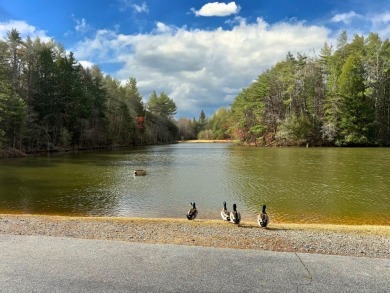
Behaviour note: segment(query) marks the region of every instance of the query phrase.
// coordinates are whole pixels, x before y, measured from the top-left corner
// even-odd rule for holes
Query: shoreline
[[[97,216],[75,215],[47,214],[34,214],[24,213],[0,212],[0,219],[3,217],[15,217],[38,218],[50,220],[73,220],[98,221],[118,221],[140,223],[154,223],[158,222],[175,223],[179,223],[192,225],[196,224],[213,225],[228,224],[220,219],[202,218],[189,221],[184,218],[166,218],[144,217],[109,216]],[[271,221],[270,225],[266,229],[273,229],[308,230],[348,232],[365,234],[390,236],[390,225],[369,225],[343,224],[321,223],[310,223],[278,222]],[[255,221],[241,221],[239,227],[250,228],[257,228],[261,229]]]
[[[390,226],[362,226],[314,224],[270,223],[269,227],[265,229],[257,226],[256,222],[243,222],[239,226],[219,220],[197,219],[191,222],[185,219],[110,217],[78,217],[17,214],[0,214],[0,234],[19,235],[39,235],[44,236],[123,241],[148,243],[171,244],[214,247],[263,250],[340,255],[373,257],[390,259]]]
[[[19,158],[23,158],[36,155],[46,155],[52,153],[66,153],[70,151],[69,149],[59,147],[52,150],[37,150],[30,152],[25,152],[20,150],[16,148],[12,148],[0,149],[0,159]],[[232,143],[232,140],[179,140],[171,143],[168,144],[183,143]],[[100,149],[107,149],[127,147],[133,147],[135,146],[124,146],[119,145],[115,146],[94,147],[87,149],[79,148],[81,149],[72,150],[78,152],[95,150]]]
[[[198,139],[196,140],[180,140],[177,142],[182,143],[231,143],[234,141],[229,139],[224,140],[220,140],[216,139],[217,140],[210,140]]]
[[[162,218],[144,217],[106,216],[82,216],[47,214],[35,214],[13,213],[9,213],[0,213],[0,219],[5,217],[15,217],[38,218],[49,220],[74,220],[97,221],[97,222],[104,221],[119,221],[137,223],[141,224],[144,223],[178,223],[192,225],[220,225],[231,224],[219,219],[211,219],[203,218],[190,221],[184,218]],[[278,229],[301,230],[308,230],[348,232],[355,233],[376,235],[377,234],[390,236],[390,225],[365,225],[343,224],[336,224],[314,223],[310,224],[304,223],[276,222],[271,222],[269,226],[264,229]],[[255,221],[241,221],[241,224],[237,227],[250,228],[260,228]]]

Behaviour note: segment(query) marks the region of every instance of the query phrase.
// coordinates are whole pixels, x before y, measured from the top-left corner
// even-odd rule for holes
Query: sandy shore
[[[231,140],[204,140],[199,139],[195,140],[182,140],[178,142],[180,143],[230,143],[233,141]]]
[[[298,252],[371,257],[390,258],[390,226],[354,226],[332,225],[280,224],[271,223],[267,229],[258,227],[255,222],[244,222],[238,226],[220,220],[198,220],[190,221],[183,219],[118,218],[108,217],[72,217],[25,215],[0,215],[0,234],[33,235],[42,235],[58,237],[68,237],[90,239],[113,240],[136,242],[202,246],[247,249]]]

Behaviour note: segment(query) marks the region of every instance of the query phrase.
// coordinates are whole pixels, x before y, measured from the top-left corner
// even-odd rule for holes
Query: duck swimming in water
[[[224,200],[223,204],[223,208],[221,212],[221,216],[224,221],[230,221],[230,213],[227,209],[226,207],[226,203]]]
[[[262,208],[262,212],[258,215],[257,220],[258,223],[260,227],[267,227],[267,226],[269,222],[269,218],[267,213],[266,212],[266,205],[263,205]]]
[[[136,169],[138,170],[134,170],[134,173],[133,171],[134,176],[142,176],[146,175],[146,170],[142,169]]]
[[[237,210],[237,205],[235,204],[233,204],[233,210],[230,214],[230,221],[235,224],[239,224],[241,219],[240,213]]]
[[[194,220],[196,217],[198,213],[198,210],[196,208],[195,202],[191,202],[191,205],[192,207],[188,212],[186,216],[188,220]]]

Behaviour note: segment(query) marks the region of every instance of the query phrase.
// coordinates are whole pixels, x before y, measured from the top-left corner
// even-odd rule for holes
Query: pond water
[[[173,145],[154,146],[106,151],[58,154],[45,157],[0,160],[0,213],[15,213],[96,216],[185,218],[191,200],[196,202],[200,218],[219,219],[223,201],[227,202],[229,210],[235,202],[244,220],[254,221],[262,204],[266,204],[271,221],[280,222],[311,223],[366,224],[390,225],[390,148],[246,148],[223,143],[181,143]],[[133,170],[141,168],[147,170],[147,175],[134,177]]]

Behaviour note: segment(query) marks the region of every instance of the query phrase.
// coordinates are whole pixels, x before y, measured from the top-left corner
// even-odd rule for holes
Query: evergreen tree
[[[219,108],[210,119],[208,122],[209,126],[209,127],[212,131],[213,135],[212,139],[226,139],[230,138],[229,132],[230,126],[230,111],[225,108]]]
[[[11,71],[11,77],[12,83],[14,90],[19,91],[20,89],[20,78],[22,71],[21,54],[22,56],[23,47],[22,49],[23,43],[20,34],[16,29],[13,29],[7,33],[8,53],[8,60]]]
[[[201,110],[201,114],[200,112],[199,118],[197,122],[197,131],[198,133],[205,130],[207,125],[207,121],[206,116],[203,110]]]
[[[173,117],[176,113],[177,109],[176,105],[173,100],[168,97],[164,92],[160,93],[160,97],[159,95],[158,97],[155,91],[153,91],[148,101],[148,108],[151,113],[157,116],[169,119],[172,119]]]
[[[126,93],[128,97],[129,103],[129,107],[131,110],[134,117],[140,117],[144,116],[145,113],[142,97],[139,92],[137,85],[136,79],[132,77],[131,77],[126,84]]]
[[[341,107],[342,115],[340,123],[340,131],[341,137],[339,143],[344,144],[352,144],[365,145],[370,143],[371,131],[372,131],[373,113],[368,100],[365,94],[365,71],[363,63],[360,57],[356,55],[350,55],[343,66],[339,81],[340,93],[342,97]]]

